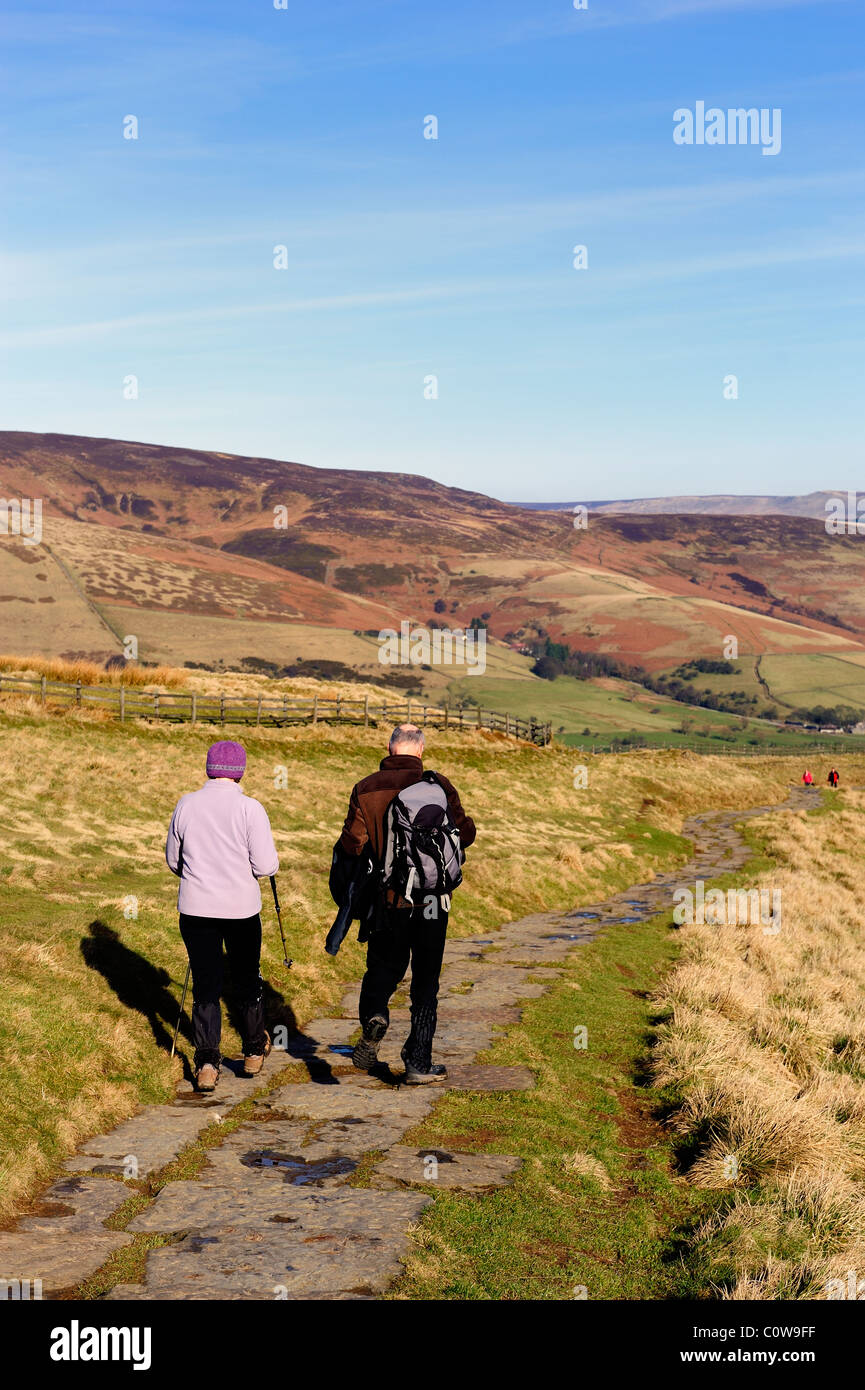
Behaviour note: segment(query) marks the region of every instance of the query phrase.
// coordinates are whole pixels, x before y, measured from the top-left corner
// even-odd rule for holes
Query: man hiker
[[[839,772],[833,767],[828,774],[828,784],[834,788],[837,788],[839,781]]]
[[[351,1059],[358,1070],[369,1071],[376,1062],[379,1045],[389,1026],[389,1001],[411,963],[411,1029],[401,1053],[407,1084],[426,1084],[445,1080],[446,1067],[432,1064],[432,1045],[436,1027],[438,989],[446,936],[451,892],[460,884],[464,851],[476,838],[476,825],[463,809],[457,791],[443,774],[423,771],[424,733],[412,724],[402,724],[393,731],[387,756],[381,761],[379,771],[360,781],[352,790],[348,812],[335,852],[350,859],[369,854],[373,861],[375,883],[370,910],[362,927],[361,939],[368,939],[367,966],[361,989],[359,1009],[362,1034]]]
[[[257,1076],[270,1049],[270,1039],[264,1027],[263,990],[260,969],[262,899],[257,878],[277,873],[279,863],[267,814],[262,804],[242,792],[239,785],[246,768],[246,751],[235,741],[220,741],[208,748],[205,785],[180,797],[173,813],[166,842],[167,866],[180,878],[178,901],[180,929],[189,957],[193,986],[192,1017],[196,1089],[211,1093],[217,1084],[221,1062],[221,996],[223,973],[223,942],[239,1004],[245,1076]]]

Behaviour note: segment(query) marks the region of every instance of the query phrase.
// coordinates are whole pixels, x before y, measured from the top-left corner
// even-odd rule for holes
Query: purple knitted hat
[[[206,773],[209,778],[241,778],[246,770],[246,756],[244,748],[239,743],[225,740],[214,743],[208,750],[206,764]]]

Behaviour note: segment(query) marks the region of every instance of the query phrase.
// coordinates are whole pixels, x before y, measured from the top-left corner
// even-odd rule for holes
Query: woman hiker
[[[187,950],[192,974],[195,1085],[198,1091],[213,1092],[218,1081],[221,1061],[221,997],[224,943],[234,987],[239,1000],[245,1076],[257,1076],[270,1049],[270,1039],[264,1027],[262,982],[260,972],[262,894],[257,879],[277,873],[278,859],[267,814],[260,802],[242,793],[239,783],[246,769],[246,751],[235,741],[220,741],[209,747],[206,764],[207,782],[199,789],[182,796],[174,809],[165,846],[168,866],[180,879],[178,905],[181,934]]]

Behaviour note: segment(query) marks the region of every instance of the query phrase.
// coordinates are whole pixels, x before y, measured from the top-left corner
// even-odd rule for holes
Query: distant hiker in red
[[[830,771],[827,779],[830,786],[837,788],[839,781],[839,774],[837,770],[833,768]]]
[[[803,775],[802,780],[802,784],[809,786],[813,785],[813,777],[810,771],[806,769]]]
[[[221,1004],[224,944],[239,1005],[239,1021],[244,1053],[244,1075],[257,1076],[271,1045],[264,1026],[262,981],[260,974],[261,928],[260,912],[262,901],[257,878],[277,873],[278,859],[267,814],[261,803],[243,793],[239,785],[246,768],[246,754],[241,744],[223,740],[209,747],[206,765],[207,781],[202,787],[181,797],[173,813],[166,844],[167,866],[180,878],[178,901],[181,934],[189,956],[193,986],[192,1022],[195,1051],[196,1088],[211,1093],[217,1084],[221,1062]]]

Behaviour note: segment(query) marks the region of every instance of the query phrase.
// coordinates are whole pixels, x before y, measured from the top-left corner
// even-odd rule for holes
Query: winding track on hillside
[[[400,1086],[399,1048],[409,1023],[403,993],[397,996],[389,1034],[382,1046],[380,1074],[366,1076],[351,1068],[348,1039],[356,1026],[358,986],[345,993],[338,1017],[315,1019],[290,1042],[286,1053],[271,1053],[262,1079],[274,1089],[241,1079],[227,1064],[215,1096],[197,1096],[186,1082],[171,1103],[147,1108],[109,1133],[93,1138],[65,1164],[69,1174],[45,1191],[41,1211],[0,1236],[0,1278],[41,1278],[44,1297],[68,1296],[139,1232],[161,1233],[173,1242],[148,1252],[143,1284],[117,1284],[106,1297],[115,1300],[352,1300],[377,1298],[399,1276],[412,1239],[411,1228],[442,1188],[482,1194],[508,1181],[521,1164],[514,1156],[423,1149],[401,1142],[405,1133],[430,1113],[442,1089]],[[534,1078],[529,1068],[488,1066],[474,1060],[503,1031],[520,1020],[522,1002],[543,994],[560,973],[556,966],[608,922],[640,922],[673,906],[673,891],[743,867],[750,853],[735,825],[754,816],[814,806],[821,793],[797,787],[781,805],[695,815],[681,830],[695,845],[691,861],[645,884],[569,913],[537,914],[506,925],[489,936],[448,942],[435,1055],[449,1066],[449,1089],[499,1091],[533,1088]],[[206,1164],[195,1179],[159,1182],[159,1173],[208,1127],[225,1119],[234,1105],[253,1096],[255,1114],[208,1151]],[[110,1230],[102,1223],[139,1189],[118,1180],[135,1160],[138,1176],[160,1187],[153,1201],[121,1230]],[[273,1084],[288,1060],[304,1064],[307,1080]]]

